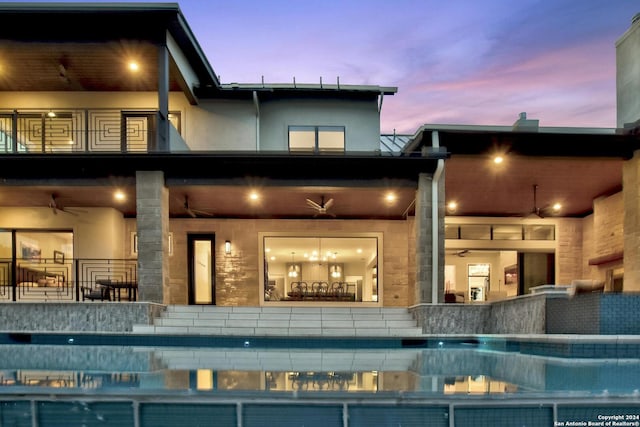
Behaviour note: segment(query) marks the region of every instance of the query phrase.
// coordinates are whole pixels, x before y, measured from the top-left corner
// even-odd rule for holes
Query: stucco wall
[[[359,221],[341,220],[316,221],[298,220],[204,219],[171,219],[170,230],[173,234],[173,253],[170,257],[170,293],[164,296],[164,302],[170,304],[184,304],[188,303],[187,233],[215,233],[216,259],[216,302],[220,305],[240,305],[257,306],[260,302],[260,271],[262,264],[259,252],[259,232],[275,232],[326,235],[338,235],[352,233],[381,233],[383,248],[381,272],[382,278],[379,290],[384,306],[407,306],[412,303],[408,288],[408,276],[409,244],[407,232],[407,221],[363,220]],[[126,235],[136,230],[135,219],[126,219]],[[232,241],[232,252],[229,256],[224,253],[224,240]],[[125,251],[130,251],[130,241],[125,242]]]
[[[74,258],[104,258],[115,259],[127,257],[124,252],[124,220],[122,215],[119,211],[109,208],[79,208],[72,214],[61,212],[55,216],[50,208],[20,208],[2,207],[0,211],[0,228],[10,229],[61,230],[72,230],[74,234]]]
[[[379,150],[380,139],[379,115],[376,101],[351,101],[317,100],[307,99],[309,100],[284,100],[270,101],[261,103],[261,149],[266,150],[288,151],[288,126],[345,126],[345,151],[370,151]]]

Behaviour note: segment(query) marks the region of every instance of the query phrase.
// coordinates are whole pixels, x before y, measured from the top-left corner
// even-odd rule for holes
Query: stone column
[[[632,159],[625,161],[623,168],[623,188],[624,210],[624,266],[623,291],[640,291],[640,151],[636,151]]]
[[[437,228],[438,232],[437,241],[434,246],[432,202],[433,180],[433,175],[424,173],[419,175],[418,189],[416,194],[415,217],[416,263],[416,279],[414,304],[429,303],[435,303],[443,301],[444,285],[444,174],[441,175],[438,185],[438,223]],[[433,251],[437,251],[438,257],[436,268],[437,274],[437,282],[433,283]],[[433,299],[433,286],[437,287],[437,300]]]
[[[160,171],[137,171],[136,176],[137,236],[138,240],[138,297],[140,301],[163,303],[165,291],[168,296],[169,278],[169,249],[168,242],[169,220],[169,193],[164,184],[164,173]]]

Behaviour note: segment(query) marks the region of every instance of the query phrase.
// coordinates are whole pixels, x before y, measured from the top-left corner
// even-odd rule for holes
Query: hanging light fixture
[[[294,258],[295,252],[292,252],[292,262],[288,270],[288,277],[294,278],[298,278],[299,266],[295,264],[295,260]]]
[[[331,268],[331,277],[334,278],[340,278],[342,274],[340,266],[336,264],[334,264]]]
[[[342,275],[342,267],[338,264],[334,264],[330,266],[330,274],[333,279],[337,279],[341,277]],[[334,252],[332,256],[334,260],[337,258],[337,252]]]

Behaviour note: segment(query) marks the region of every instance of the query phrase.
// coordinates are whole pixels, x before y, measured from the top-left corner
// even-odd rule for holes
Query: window
[[[375,237],[363,237],[347,235],[340,237],[290,236],[263,236],[264,252],[264,301],[322,301],[347,303],[352,302],[379,302],[378,281],[379,238]]]
[[[293,152],[344,152],[345,148],[345,129],[341,126],[289,126],[289,150]]]

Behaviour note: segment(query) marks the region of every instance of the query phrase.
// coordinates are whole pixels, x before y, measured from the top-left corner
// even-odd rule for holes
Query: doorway
[[[188,246],[188,275],[189,291],[188,299],[190,305],[215,305],[215,250],[215,234],[188,234],[187,238]]]

